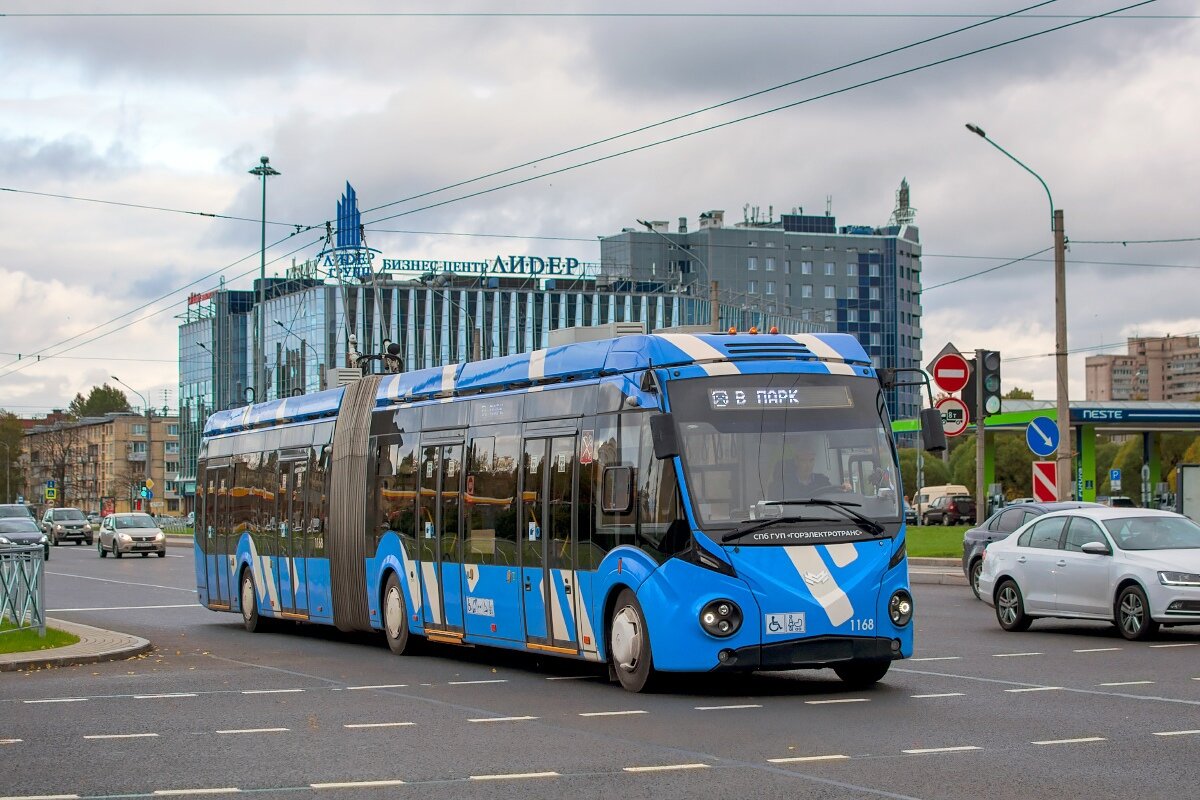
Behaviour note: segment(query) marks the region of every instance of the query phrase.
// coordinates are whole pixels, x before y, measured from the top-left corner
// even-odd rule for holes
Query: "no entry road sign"
[[[967,360],[959,354],[951,352],[942,354],[933,364],[932,377],[936,385],[944,391],[949,392],[958,392],[966,386],[969,378],[969,366]]]

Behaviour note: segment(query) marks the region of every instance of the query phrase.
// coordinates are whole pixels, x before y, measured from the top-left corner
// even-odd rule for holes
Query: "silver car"
[[[166,556],[166,537],[149,514],[142,513],[113,513],[103,519],[96,542],[97,550],[100,557],[105,557],[111,552],[114,557],[119,558],[126,554],[139,553],[144,557],[154,552],[160,557]]]
[[[1139,640],[1153,635],[1160,625],[1200,624],[1200,524],[1173,512],[1133,508],[1083,508],[1046,514],[1027,523],[1003,540],[987,546],[979,579],[980,598],[994,606],[1000,627],[1010,631],[1025,631],[1036,617],[1053,617],[1105,620],[1112,622],[1126,639]]]
[[[56,546],[65,541],[74,541],[78,544],[84,544],[91,545],[93,541],[93,530],[82,511],[76,508],[65,507],[61,508],[55,507],[46,510],[41,523],[41,529],[49,539],[52,545]]]

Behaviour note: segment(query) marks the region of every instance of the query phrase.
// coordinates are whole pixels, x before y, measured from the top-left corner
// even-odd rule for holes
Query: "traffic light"
[[[977,393],[982,385],[982,397],[985,417],[998,413],[1001,409],[1001,354],[997,351],[979,351],[981,358],[967,360],[971,367],[969,381],[962,391],[962,400],[967,406],[972,417],[976,415],[976,403]]]

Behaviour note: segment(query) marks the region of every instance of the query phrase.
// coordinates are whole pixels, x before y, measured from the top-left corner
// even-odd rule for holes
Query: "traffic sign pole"
[[[985,411],[984,398],[985,393],[977,382],[976,403],[974,408],[976,432],[976,525],[982,524],[987,515],[987,505],[985,501],[986,481],[985,470],[986,454]],[[981,375],[986,351],[982,349],[977,349],[975,364]]]

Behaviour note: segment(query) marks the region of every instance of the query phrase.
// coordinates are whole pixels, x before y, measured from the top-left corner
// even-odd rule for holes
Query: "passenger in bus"
[[[828,476],[815,470],[818,447],[812,437],[787,436],[784,441],[781,452],[777,450],[775,463],[764,472],[764,500],[806,499],[834,491],[834,485]],[[840,490],[849,492],[852,487],[848,484],[842,484]]]

